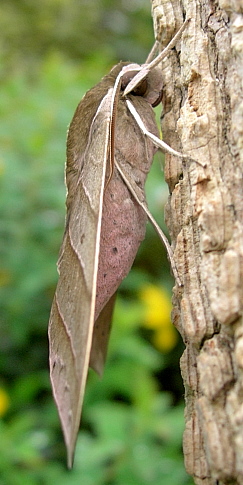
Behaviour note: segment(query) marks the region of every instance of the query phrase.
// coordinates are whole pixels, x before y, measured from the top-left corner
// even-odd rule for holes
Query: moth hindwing
[[[119,62],[96,86],[86,93],[77,108],[70,126],[67,141],[67,156],[66,173],[67,195],[66,205],[67,209],[66,225],[58,262],[59,277],[51,311],[49,324],[50,368],[51,384],[63,431],[68,457],[68,467],[72,466],[88,370],[89,366],[93,367],[98,373],[102,375],[106,354],[115,295],[120,284],[130,270],[139,246],[145,235],[147,215],[164,240],[160,229],[148,211],[144,190],[145,181],[159,143],[159,135],[152,107],[160,98],[162,86],[161,73],[159,68]],[[173,260],[169,244],[165,238],[171,261]]]

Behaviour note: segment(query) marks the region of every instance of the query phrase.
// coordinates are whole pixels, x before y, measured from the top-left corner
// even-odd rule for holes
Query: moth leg
[[[148,131],[148,130],[145,126],[140,116],[134,107],[130,100],[127,99],[126,102],[129,109],[141,130],[144,135],[151,139],[156,146],[164,151],[181,158],[189,157],[177,151],[173,149],[168,145],[157,137]]]
[[[170,262],[172,271],[178,286],[182,287],[182,283],[175,263],[172,250],[169,242],[162,230],[148,209],[146,211],[145,208],[144,208],[149,220],[157,232],[165,247],[167,252],[168,258]]]
[[[182,284],[174,259],[172,250],[169,242],[165,235],[150,212],[147,206],[145,199],[141,195],[140,191],[138,187],[131,178],[129,174],[122,169],[120,165],[115,160],[115,164],[118,170],[126,185],[137,202],[142,208],[158,234],[167,251],[168,257],[171,265],[172,271],[178,286],[182,286]]]
[[[204,168],[206,167],[206,163],[193,159],[193,158],[186,154],[184,154],[173,149],[167,144],[163,141],[148,131],[148,130],[145,126],[141,118],[136,110],[130,100],[127,99],[126,102],[129,109],[141,130],[143,134],[152,140],[155,145],[163,151],[180,158],[187,159],[192,162],[196,163]]]

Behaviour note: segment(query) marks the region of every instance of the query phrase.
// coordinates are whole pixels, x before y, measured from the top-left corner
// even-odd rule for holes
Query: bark
[[[193,157],[198,163],[166,156],[165,174],[170,190],[166,213],[166,221],[170,232],[176,264],[183,283],[182,288],[174,287],[174,300],[173,321],[183,337],[186,347],[181,360],[181,369],[185,387],[186,408],[185,413],[184,452],[186,469],[194,478],[195,483],[204,485],[243,484],[243,327],[242,323],[243,263],[243,185],[242,181],[243,137],[243,0],[151,0],[156,37],[161,41],[161,49],[177,31],[185,17],[190,17],[191,21],[176,48],[162,64],[164,83],[162,127],[164,141],[174,148]]]

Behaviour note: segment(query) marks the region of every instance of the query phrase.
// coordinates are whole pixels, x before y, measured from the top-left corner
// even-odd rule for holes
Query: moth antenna
[[[143,80],[147,75],[149,71],[150,71],[160,63],[162,59],[163,59],[168,55],[169,51],[173,48],[187,26],[191,19],[190,18],[186,20],[185,21],[181,27],[174,36],[169,43],[157,57],[148,64],[144,64],[141,68],[141,69],[138,73],[131,81],[127,86],[125,90],[123,95],[125,96],[134,90],[135,86]],[[151,53],[153,51],[153,47],[152,49]],[[150,53],[149,56],[150,58]]]
[[[157,57],[146,66],[149,70],[150,70],[157,66],[161,61],[163,59],[167,56],[169,51],[174,47],[177,41],[181,36],[183,32],[187,26],[191,19],[189,18],[188,20],[187,18],[175,35],[171,40],[169,43]]]
[[[155,53],[158,51],[159,47],[159,42],[156,40],[147,58],[145,62],[145,64],[149,64],[154,58],[155,57]]]

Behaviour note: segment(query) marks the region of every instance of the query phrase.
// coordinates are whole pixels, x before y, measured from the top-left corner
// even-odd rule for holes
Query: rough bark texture
[[[155,32],[162,48],[180,26],[184,17],[190,17],[191,21],[177,47],[163,63],[164,91],[162,126],[164,140],[174,148],[188,154],[205,166],[177,159],[167,155],[165,173],[171,193],[167,206],[166,221],[170,231],[176,262],[183,284],[182,288],[175,287],[173,319],[184,340],[186,348],[181,359],[181,367],[185,388],[186,406],[185,415],[184,452],[186,469],[194,478],[196,484],[204,485],[243,484],[243,327],[242,323],[243,263],[243,185],[242,181],[243,151],[243,0],[153,0],[152,4]]]

